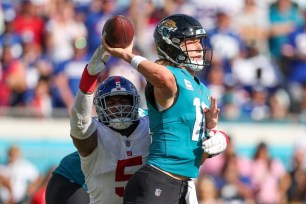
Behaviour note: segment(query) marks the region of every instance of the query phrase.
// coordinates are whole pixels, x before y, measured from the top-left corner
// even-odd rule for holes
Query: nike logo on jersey
[[[194,90],[192,86],[191,82],[185,79],[184,78],[185,85],[187,90],[192,90],[193,91]]]

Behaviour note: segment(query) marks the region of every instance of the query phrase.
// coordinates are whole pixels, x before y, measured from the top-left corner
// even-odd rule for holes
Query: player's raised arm
[[[121,17],[115,17],[117,18],[112,18],[105,23],[103,30],[103,37],[102,42],[107,52],[108,52],[113,56],[118,57],[124,60],[129,63],[143,75],[150,83],[154,88],[155,95],[156,99],[160,104],[164,106],[167,101],[174,98],[177,92],[177,88],[175,78],[171,72],[163,65],[158,64],[148,60],[142,56],[138,56],[134,55],[132,51],[133,47],[133,38],[129,38],[126,36],[133,36],[134,30],[132,24],[128,22],[127,18]]]
[[[103,39],[103,44],[105,47],[106,51],[110,53],[113,56],[118,57],[124,60],[129,63],[141,73],[154,87],[154,88],[162,90],[163,94],[166,98],[172,97],[176,94],[177,89],[175,81],[175,77],[173,75],[164,65],[160,65],[149,60],[143,57],[134,55],[132,52],[133,47],[133,43],[132,43],[126,48],[111,48]]]
[[[70,133],[73,139],[74,144],[78,150],[81,156],[88,156],[97,146],[96,132],[96,128],[95,124],[92,120],[91,116],[93,96],[94,90],[96,86],[97,80],[99,73],[105,69],[105,64],[108,60],[108,56],[103,54],[105,53],[104,49],[101,44],[96,50],[94,54],[91,58],[88,65],[85,68],[82,75],[79,87],[79,90],[77,94],[71,111],[70,124],[71,129]]]

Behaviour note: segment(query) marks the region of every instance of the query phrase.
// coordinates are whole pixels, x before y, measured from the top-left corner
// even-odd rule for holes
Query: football
[[[132,24],[130,20],[126,17],[122,15],[117,15],[112,17],[107,20],[103,27],[102,36],[104,37],[107,44],[112,47],[119,48],[125,48],[129,46],[132,41],[134,36],[134,29]]]

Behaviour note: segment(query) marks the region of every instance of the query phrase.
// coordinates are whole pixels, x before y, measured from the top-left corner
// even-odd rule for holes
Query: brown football
[[[117,15],[108,19],[104,25],[102,33],[103,37],[104,37],[107,44],[112,47],[119,48],[126,48],[132,42],[134,35],[134,29],[132,24],[130,20],[126,17],[122,15]]]

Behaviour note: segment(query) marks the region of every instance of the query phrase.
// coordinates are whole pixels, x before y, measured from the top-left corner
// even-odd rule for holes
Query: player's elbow
[[[88,131],[90,130],[89,128],[91,125],[91,120],[84,120],[84,119],[81,114],[77,111],[77,109],[73,107],[71,111],[70,124],[70,133],[73,137],[78,138],[85,138],[89,136]]]

